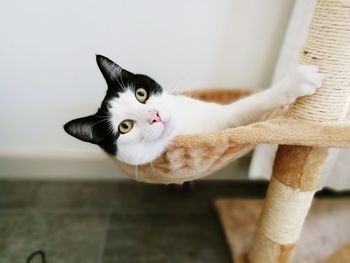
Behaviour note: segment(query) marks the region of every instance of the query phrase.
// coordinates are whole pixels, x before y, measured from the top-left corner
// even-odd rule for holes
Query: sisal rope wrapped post
[[[250,262],[259,263],[290,262],[306,216],[319,183],[327,161],[330,156],[330,149],[304,146],[284,146],[280,145],[278,150],[274,166],[274,171],[270,183],[259,227],[254,239],[253,244],[248,256]],[[302,55],[302,63],[315,64],[326,77],[322,86],[314,95],[301,98],[292,105],[287,114],[288,118],[318,122],[335,121],[340,121],[344,119],[349,105],[350,87],[350,0],[318,0],[308,36]]]

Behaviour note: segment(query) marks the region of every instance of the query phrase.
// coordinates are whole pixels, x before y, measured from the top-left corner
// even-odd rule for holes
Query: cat
[[[321,85],[323,77],[318,71],[317,67],[309,65],[300,65],[274,86],[268,89],[227,105],[205,102],[184,96],[169,94],[153,79],[145,75],[132,73],[124,69],[109,59],[101,55],[96,55],[97,64],[107,83],[108,89],[100,107],[95,114],[73,120],[65,124],[64,128],[67,133],[83,141],[96,144],[109,154],[122,161],[132,165],[140,165],[151,162],[161,155],[174,138],[178,135],[199,134],[208,133],[236,126],[245,125],[259,120],[262,115],[278,107],[285,106],[293,102],[300,96],[312,95]]]

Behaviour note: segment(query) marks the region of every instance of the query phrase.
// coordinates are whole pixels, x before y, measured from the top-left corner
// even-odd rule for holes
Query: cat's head
[[[122,68],[112,61],[102,55],[97,55],[96,58],[98,66],[107,83],[108,87],[107,92],[96,114],[73,120],[64,125],[65,131],[78,139],[98,145],[108,153],[115,156],[120,160],[133,165],[143,164],[151,161],[158,157],[164,150],[174,136],[175,131],[175,121],[172,115],[173,106],[169,96],[158,83],[151,78],[147,76],[139,74],[134,74]]]

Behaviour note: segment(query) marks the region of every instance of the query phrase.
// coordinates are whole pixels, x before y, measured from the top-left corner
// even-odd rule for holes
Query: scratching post
[[[278,150],[274,166],[274,171],[270,183],[259,226],[248,256],[249,262],[259,263],[290,262],[305,219],[325,168],[326,163],[330,156],[331,149],[308,146],[293,146],[281,145]],[[339,121],[344,119],[348,108],[350,92],[350,0],[318,0],[308,36],[302,55],[302,63],[316,65],[325,76],[322,87],[312,96],[300,98],[292,105],[287,113],[287,118],[317,122]]]

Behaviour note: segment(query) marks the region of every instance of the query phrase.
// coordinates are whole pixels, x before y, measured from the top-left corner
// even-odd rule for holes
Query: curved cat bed
[[[199,178],[210,174],[218,170],[234,160],[249,152],[254,148],[256,144],[266,143],[292,145],[318,146],[321,147],[350,147],[350,122],[345,122],[341,123],[337,122],[319,123],[297,120],[290,118],[285,118],[281,113],[280,115],[266,121],[254,123],[249,125],[232,128],[208,134],[178,136],[161,156],[151,163],[143,165],[135,166],[124,163],[112,158],[115,162],[127,175],[136,180],[149,183],[161,183],[165,184],[174,183],[181,183]],[[184,93],[187,95],[201,100],[227,104],[252,93],[251,91],[235,89],[219,89],[217,90],[201,90]]]

